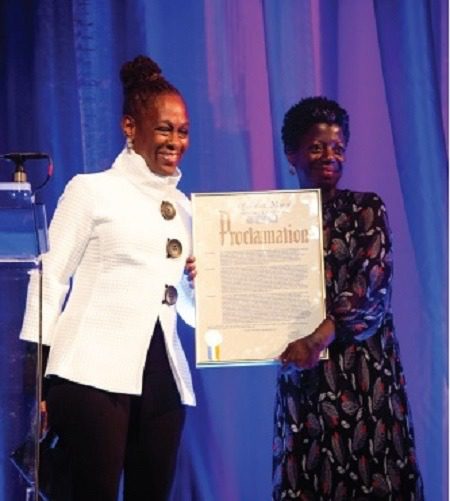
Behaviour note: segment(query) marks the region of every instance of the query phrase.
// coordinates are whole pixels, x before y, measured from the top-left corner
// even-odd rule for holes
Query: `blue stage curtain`
[[[442,287],[448,276],[448,207],[448,170],[439,85],[439,71],[440,61],[436,57],[433,34],[437,27],[433,23],[433,9],[440,7],[438,2],[417,1],[414,9],[408,8],[406,2],[374,1],[384,79],[402,196],[407,216],[408,229],[412,240],[420,285],[425,329],[421,334],[422,358],[417,375],[428,380],[430,391],[421,398],[421,412],[427,417],[422,431],[424,439],[423,455],[427,458],[422,467],[427,477],[427,483],[435,486],[442,485],[448,471],[448,463],[442,459],[448,450],[448,438],[443,433],[442,418],[448,414],[446,396],[448,384],[447,373],[441,370],[447,365],[448,351],[448,338],[441,334],[446,332],[448,317],[448,297]],[[437,490],[429,499],[441,499],[442,493]]]
[[[182,164],[182,190],[193,192],[296,188],[296,181],[289,173],[279,137],[284,112],[303,96],[322,94],[338,100],[351,114],[351,136],[342,187],[379,192],[386,203],[393,231],[396,272],[394,280],[394,314],[407,379],[415,429],[419,464],[423,474],[427,500],[447,500],[448,369],[447,333],[448,172],[446,139],[448,114],[448,6],[446,0],[203,0],[143,1],[118,2],[105,0],[19,0],[0,3],[0,152],[39,150],[52,153],[56,170],[52,180],[37,196],[51,215],[65,184],[77,172],[95,172],[108,167],[125,142],[120,131],[121,91],[118,73],[122,63],[140,53],[151,55],[187,99],[191,121],[191,146]],[[199,405],[188,413],[173,495],[175,501],[270,500],[272,414],[276,367],[194,369],[193,331],[180,322],[180,332],[190,358]],[[30,180],[36,184],[43,176],[42,165],[29,163]],[[0,161],[0,180],[10,180],[11,166]]]

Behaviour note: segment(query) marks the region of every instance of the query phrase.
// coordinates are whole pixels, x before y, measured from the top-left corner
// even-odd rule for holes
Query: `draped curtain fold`
[[[21,0],[0,3],[0,152],[46,150],[54,157],[55,173],[51,182],[38,195],[50,217],[66,182],[76,173],[98,171],[109,166],[124,143],[120,129],[121,91],[118,73],[122,63],[142,52],[157,60],[167,77],[181,90],[188,104],[191,123],[191,146],[182,164],[182,190],[193,192],[297,188],[295,179],[290,175],[279,138],[284,112],[303,96],[322,94],[338,100],[351,114],[351,136],[342,184],[351,189],[377,191],[386,202],[394,235],[396,274],[394,280],[394,315],[407,379],[416,435],[419,464],[423,474],[427,499],[447,500],[447,389],[447,334],[448,172],[446,139],[448,114],[448,6],[445,0],[394,1],[390,0],[254,0],[152,1],[115,2],[106,0]],[[180,322],[180,333],[191,363],[199,404],[188,412],[173,495],[174,500],[218,501],[270,499],[272,413],[276,367],[194,369],[194,331]],[[41,165],[28,166],[31,183],[41,180]],[[10,180],[10,166],[0,161],[0,181]],[[0,474],[0,497],[7,499],[2,481],[6,473]],[[0,400],[8,389],[0,385]]]
[[[421,370],[429,379],[430,390],[423,408],[429,410],[423,433],[426,437],[424,452],[428,482],[433,485],[441,485],[448,471],[448,463],[442,460],[448,448],[448,438],[442,435],[442,419],[446,420],[447,408],[446,394],[448,385],[447,373],[440,370],[447,365],[448,351],[448,341],[446,336],[442,336],[448,325],[448,297],[439,286],[448,275],[448,212],[445,208],[448,198],[448,172],[439,82],[440,62],[436,56],[433,35],[431,2],[417,2],[414,11],[410,12],[405,3],[375,0],[374,4],[384,81],[402,195],[418,271],[427,338],[422,346],[426,346]]]

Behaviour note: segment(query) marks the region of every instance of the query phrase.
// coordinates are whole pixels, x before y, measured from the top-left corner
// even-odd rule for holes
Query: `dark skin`
[[[168,92],[159,95],[149,100],[146,107],[135,117],[126,114],[122,119],[122,129],[126,137],[132,138],[134,151],[143,157],[149,169],[159,176],[171,176],[175,174],[177,167],[189,145],[189,119],[185,103],[179,94]]]
[[[194,280],[197,274],[195,258],[194,256],[191,256],[187,258],[185,266],[185,273],[189,280],[191,284],[191,287],[194,287]]]
[[[340,127],[335,124],[318,123],[312,126],[300,140],[297,150],[286,153],[289,163],[295,168],[301,188],[320,188],[323,201],[331,200],[336,194],[338,183],[341,177],[343,163],[345,159],[345,141]],[[313,333],[289,343],[279,358],[283,365],[293,364],[302,369],[311,369],[319,363],[320,353],[335,339],[335,323],[331,318],[325,318]]]

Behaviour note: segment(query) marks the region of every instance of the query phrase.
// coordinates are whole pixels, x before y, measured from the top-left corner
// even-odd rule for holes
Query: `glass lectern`
[[[47,229],[45,207],[34,203],[30,185],[25,182],[0,183],[0,388],[0,499],[9,500],[29,500],[46,499],[39,496],[39,468],[40,428],[39,404],[41,393],[42,348],[40,331],[36,336],[38,343],[29,343],[19,340],[23,317],[30,271],[37,271],[41,277],[40,255],[47,251]],[[41,326],[41,319],[37,319],[37,325]]]

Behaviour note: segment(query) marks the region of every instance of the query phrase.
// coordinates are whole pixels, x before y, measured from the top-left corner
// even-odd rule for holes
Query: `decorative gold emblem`
[[[182,251],[182,245],[180,241],[176,239],[169,239],[168,238],[166,247],[167,255],[168,258],[177,258],[181,255]]]
[[[176,304],[178,296],[178,294],[177,290],[174,286],[170,285],[166,285],[164,296],[164,300],[161,302],[170,306]]]
[[[167,201],[162,201],[160,209],[162,214],[163,218],[167,220],[171,220],[175,217],[176,213],[176,210],[173,204]]]

